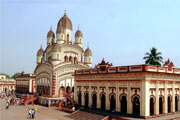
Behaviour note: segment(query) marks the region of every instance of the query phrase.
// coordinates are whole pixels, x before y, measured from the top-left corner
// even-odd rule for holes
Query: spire
[[[89,44],[88,42],[87,47],[89,50]]]
[[[80,27],[78,23],[78,30],[80,30]]]
[[[51,24],[50,31],[52,31],[52,26]]]
[[[64,15],[66,15],[66,8],[64,11]]]

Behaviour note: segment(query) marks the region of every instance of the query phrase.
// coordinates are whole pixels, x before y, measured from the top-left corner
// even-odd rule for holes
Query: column
[[[106,110],[110,110],[110,106],[109,95],[109,86],[107,85],[108,83],[106,85]]]
[[[97,87],[97,108],[100,109],[101,107],[100,94],[100,89],[98,84]]]
[[[91,96],[93,91],[92,90],[91,86],[89,84],[89,102],[88,106],[91,107],[92,103],[92,96]]]
[[[178,111],[180,111],[180,97],[178,99]],[[179,97],[180,95],[180,84],[178,83],[175,84],[179,84],[178,86],[179,90],[178,88]]]
[[[149,93],[149,89],[148,85],[149,87],[149,82],[144,80],[142,81],[141,82],[141,86],[140,93],[141,91],[140,102],[140,116],[150,116],[150,104]]]
[[[120,82],[116,83],[116,112],[120,112],[120,106],[119,103],[120,105],[119,96],[119,90],[118,85],[119,87],[119,83]]]
[[[55,96],[56,84],[56,73],[53,72],[52,75],[52,96]]]
[[[84,95],[85,90],[83,84],[81,89],[82,99],[82,106],[85,106],[85,93]]]
[[[155,115],[158,115],[159,113],[159,82],[156,82],[155,87],[156,88],[155,95],[156,99],[155,108]]]
[[[73,97],[74,95],[74,100],[77,104],[78,102],[77,92],[78,90],[76,84],[74,84],[74,92]],[[73,82],[76,83],[76,81]]]
[[[165,86],[164,89],[165,87],[164,92],[164,113],[167,113],[168,104],[166,103],[168,102],[167,99],[167,95],[168,93],[167,88],[167,84],[169,83],[165,82]]]
[[[131,81],[128,81],[127,94],[127,104],[128,102],[127,107],[127,114],[132,114],[132,107],[131,94]]]
[[[172,105],[171,109],[172,111],[170,112],[175,112],[175,83],[173,81],[172,88],[172,98],[171,105]]]

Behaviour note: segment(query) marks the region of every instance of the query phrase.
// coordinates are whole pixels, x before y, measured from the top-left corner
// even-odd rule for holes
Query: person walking
[[[7,101],[6,105],[6,109],[10,108],[9,107],[9,103]]]
[[[32,109],[32,117],[34,120],[35,114],[35,109]]]
[[[35,106],[35,110],[37,113],[38,109],[37,105],[35,105]]]
[[[28,117],[26,118],[31,118],[32,116],[32,110],[30,108],[28,111]]]

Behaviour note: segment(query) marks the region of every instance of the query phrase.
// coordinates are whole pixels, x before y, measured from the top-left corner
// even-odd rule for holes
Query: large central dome
[[[71,21],[67,16],[65,12],[64,15],[59,21],[57,26],[57,30],[56,33],[64,32],[64,29],[68,29],[72,30],[72,22]]]

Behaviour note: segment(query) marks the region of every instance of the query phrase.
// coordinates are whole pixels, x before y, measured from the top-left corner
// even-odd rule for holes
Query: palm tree
[[[161,64],[163,61],[162,62],[163,58],[161,55],[161,52],[157,52],[157,49],[154,47],[153,46],[150,50],[150,53],[148,52],[145,53],[145,57],[143,59],[145,60],[145,64],[156,65],[162,66],[161,65]]]

